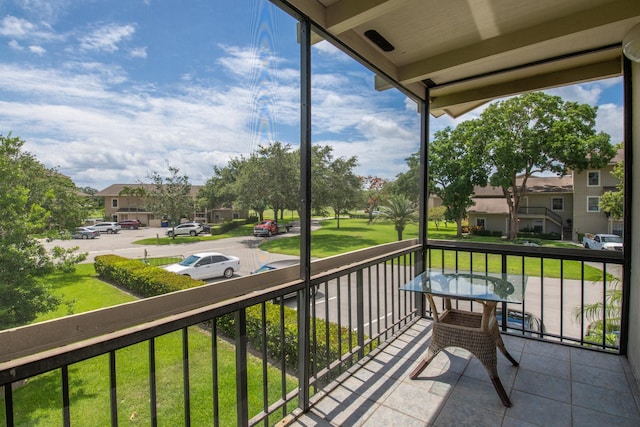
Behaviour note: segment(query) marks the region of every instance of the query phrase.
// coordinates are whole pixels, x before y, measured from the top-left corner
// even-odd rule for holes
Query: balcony
[[[302,425],[330,423],[334,425],[387,424],[386,420],[407,420],[402,425],[448,424],[503,425],[525,421],[537,425],[582,425],[581,421],[635,426],[639,420],[640,393],[620,348],[625,345],[623,327],[620,341],[585,339],[593,321],[580,313],[586,305],[604,301],[622,274],[623,254],[594,251],[432,241],[424,248],[415,241],[402,241],[313,262],[310,283],[302,281],[295,266],[65,318],[0,332],[0,385],[4,386],[4,400],[0,414],[6,425],[86,425],[88,412],[95,425],[116,425],[129,419],[146,424],[272,425],[276,423]],[[463,349],[451,348],[440,354],[416,381],[407,375],[426,351],[432,323],[423,299],[398,288],[415,275],[423,259],[427,266],[477,270],[524,271],[529,278],[523,306],[501,306],[502,312],[513,309],[532,314],[544,324],[543,330],[524,323],[520,326],[502,324],[505,344],[521,365],[515,369],[498,353],[499,373],[514,406],[505,409],[480,363]],[[30,400],[34,387],[48,392],[46,402]],[[297,290],[298,301],[278,298]],[[459,303],[465,309],[478,310],[477,303]],[[602,324],[609,325],[622,320],[602,317]],[[169,361],[161,349],[172,349]],[[318,293],[306,291],[317,286]]]
[[[498,366],[501,379],[513,404],[511,408],[504,407],[497,395],[483,366],[464,349],[452,349],[438,355],[416,381],[409,379],[409,373],[426,351],[430,337],[431,321],[421,319],[406,329],[369,359],[363,360],[339,378],[324,392],[317,395],[309,412],[292,421],[289,425],[298,426],[322,425],[351,426],[367,425],[438,426],[461,425],[484,426],[530,425],[551,426],[636,426],[640,421],[640,392],[625,357],[510,336],[504,338],[508,350],[521,364],[515,368],[502,356],[498,355]]]

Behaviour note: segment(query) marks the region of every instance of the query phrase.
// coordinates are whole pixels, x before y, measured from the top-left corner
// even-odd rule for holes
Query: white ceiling
[[[621,41],[626,33],[636,24],[640,23],[640,0],[349,0],[283,0],[309,17],[314,24],[350,49],[353,56],[374,66],[379,74],[375,85],[381,89],[389,86],[388,79],[396,81],[417,99],[426,99],[426,87],[430,86],[431,111],[435,116],[446,113],[456,116],[494,98],[535,90],[620,75],[622,71]],[[375,30],[396,48],[386,53],[364,35],[367,30]]]

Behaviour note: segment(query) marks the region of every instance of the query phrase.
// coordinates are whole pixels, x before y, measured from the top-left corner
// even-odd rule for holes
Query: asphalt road
[[[272,254],[258,249],[259,243],[265,238],[256,238],[252,236],[238,237],[207,241],[196,241],[187,244],[165,245],[139,245],[132,242],[143,239],[157,237],[164,238],[167,228],[142,228],[137,230],[122,230],[115,234],[102,233],[100,237],[95,239],[88,239],[56,240],[43,244],[48,250],[56,245],[64,248],[79,247],[78,252],[84,252],[89,253],[86,262],[93,262],[96,255],[114,254],[129,258],[144,258],[146,250],[146,257],[185,256],[199,252],[218,252],[239,257],[241,261],[237,275],[244,276],[264,264],[275,260],[291,258],[291,256]],[[269,239],[284,238],[295,235],[296,231],[291,232],[269,238]]]

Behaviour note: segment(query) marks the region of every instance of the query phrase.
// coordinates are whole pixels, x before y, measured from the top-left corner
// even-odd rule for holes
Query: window
[[[484,229],[486,225],[486,219],[484,218],[476,218],[476,226],[478,227],[482,227]]]
[[[587,186],[600,186],[600,172],[598,171],[589,171],[588,174],[587,182]]]
[[[593,196],[587,198],[587,211],[590,212],[598,212],[600,211],[599,204],[599,197],[595,197]]]
[[[551,209],[554,211],[563,211],[564,209],[563,197],[553,197],[551,201],[551,205],[552,205]]]
[[[116,198],[112,199],[112,208],[118,208],[118,199],[114,199]]]

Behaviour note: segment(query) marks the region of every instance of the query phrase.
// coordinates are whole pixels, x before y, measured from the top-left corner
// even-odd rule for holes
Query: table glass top
[[[476,272],[470,272],[436,269],[429,269],[399,288],[404,291],[417,292],[460,299],[482,300],[522,304],[527,279],[525,275]]]

